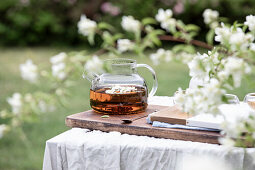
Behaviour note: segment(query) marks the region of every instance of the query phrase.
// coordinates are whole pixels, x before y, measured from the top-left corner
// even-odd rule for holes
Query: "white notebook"
[[[221,105],[219,109],[220,109],[223,114],[224,115],[220,115],[214,116],[210,114],[203,114],[197,115],[193,117],[187,119],[186,125],[189,126],[201,127],[208,128],[217,129],[221,130],[221,124],[223,123],[224,119],[225,116],[228,121],[229,122],[233,122],[233,123],[237,120],[239,120],[243,118],[248,118],[250,111],[255,112],[255,111],[251,109],[247,103],[240,102],[242,103],[238,104],[225,104]]]

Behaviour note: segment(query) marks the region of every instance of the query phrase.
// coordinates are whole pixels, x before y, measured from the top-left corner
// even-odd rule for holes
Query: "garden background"
[[[251,0],[141,0],[130,0],[126,1],[122,0],[115,1],[93,0],[1,0],[0,3],[0,75],[0,108],[9,108],[5,99],[16,91],[31,92],[44,87],[32,85],[22,80],[19,70],[19,64],[24,63],[26,59],[30,58],[36,63],[40,63],[50,68],[49,58],[63,51],[66,52],[83,50],[94,51],[100,49],[101,38],[96,37],[96,46],[91,47],[88,43],[86,39],[77,32],[77,23],[82,13],[86,14],[88,18],[98,21],[103,21],[111,23],[116,28],[120,28],[121,15],[131,15],[138,19],[150,16],[154,17],[157,12],[158,8],[172,9],[175,17],[182,20],[186,23],[198,24],[201,28],[199,39],[203,40],[208,29],[203,22],[202,14],[205,9],[209,8],[218,10],[221,16],[228,18],[230,23],[236,20],[243,22],[246,15],[255,14],[255,3]],[[65,117],[70,114],[83,111],[89,109],[89,82],[81,78],[77,80],[78,84],[71,89],[72,92],[66,106],[58,106],[54,112],[40,115],[38,119],[30,123],[26,123],[22,127],[25,133],[26,137],[21,137],[17,131],[11,132],[0,141],[0,169],[6,169],[10,170],[15,169],[41,169],[42,165],[44,149],[46,140],[68,129],[64,123]],[[189,78],[187,67],[180,63],[167,63],[156,66],[147,58],[138,58],[132,54],[126,53],[123,57],[132,58],[138,60],[138,63],[145,63],[153,66],[158,76],[159,86],[156,95],[172,96],[178,87],[188,88]],[[246,93],[250,92],[252,88],[245,82],[242,87],[232,92],[242,99]],[[145,69],[139,72],[149,81],[151,80],[150,74]],[[173,42],[165,42],[164,48],[171,49]],[[196,49],[200,52],[204,49]],[[48,82],[43,82],[46,86]],[[151,53],[148,50],[146,54]]]

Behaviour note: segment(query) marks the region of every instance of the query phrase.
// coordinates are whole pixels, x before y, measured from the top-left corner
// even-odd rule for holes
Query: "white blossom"
[[[158,65],[159,63],[160,58],[162,58],[164,56],[165,50],[160,48],[160,49],[157,50],[157,52],[150,55],[150,59],[151,59],[154,65]]]
[[[0,127],[0,139],[3,137],[4,133],[7,129],[7,125],[3,124],[1,124]]]
[[[215,41],[220,42],[224,43],[223,42],[223,41],[228,40],[231,35],[231,31],[230,28],[227,27],[223,24],[225,23],[221,23],[221,27],[216,28],[215,31],[216,36],[215,37]]]
[[[47,103],[46,105],[45,101],[41,100],[38,102],[38,106],[41,112],[47,112],[48,108],[47,107]]]
[[[168,50],[165,50],[161,48],[157,50],[157,52],[150,55],[150,59],[151,59],[154,65],[158,65],[160,62],[160,60],[163,60],[167,62],[171,61],[173,57],[173,55],[172,51]]]
[[[250,48],[250,50],[255,52],[255,43],[251,43],[250,46],[249,50]]]
[[[133,16],[123,16],[122,18],[121,25],[123,29],[129,32],[135,32],[133,33],[139,32],[141,27],[141,23],[137,20],[135,20]]]
[[[181,63],[188,64],[191,60],[192,62],[192,60],[195,56],[196,55],[189,53],[185,52],[181,52],[177,54],[176,57],[181,61],[183,62]]]
[[[47,104],[45,101],[41,100],[39,100],[38,105],[39,108],[42,113],[49,112],[51,112],[55,110],[55,107],[52,105]]]
[[[82,15],[80,19],[80,20],[77,25],[78,27],[78,32],[83,35],[86,36],[87,36],[91,35],[95,33],[97,27],[97,23],[94,21],[87,18],[86,15]]]
[[[215,64],[216,65],[220,63],[219,57],[219,53],[217,51],[213,53],[212,51],[208,51],[208,55],[209,55],[214,65]]]
[[[235,141],[232,139],[228,137],[223,137],[225,138],[219,138],[219,143],[225,146],[230,147],[234,147],[235,145]],[[233,129],[234,131],[237,129]]]
[[[182,90],[180,88],[178,92],[178,93],[175,97],[175,102],[182,107],[184,112],[187,112],[191,114],[203,114],[207,113],[212,114],[220,114],[220,110],[219,110],[218,106],[223,103],[222,100],[222,96],[226,93],[224,92],[226,91],[221,89],[221,84],[218,80],[213,78],[207,83],[202,87],[195,87],[186,89],[185,93],[180,91]]]
[[[52,75],[57,78],[61,80],[62,80],[66,77],[65,68],[66,67],[65,63],[59,63],[57,64],[53,64],[52,67]]]
[[[7,101],[10,106],[11,106],[13,114],[17,115],[18,114],[21,112],[22,106],[22,99],[21,99],[22,97],[20,93],[14,93],[12,97],[7,98]]]
[[[224,70],[220,71],[217,73],[217,75],[220,81],[226,81],[229,77],[229,73]]]
[[[189,70],[190,68],[190,73],[188,74],[192,77],[195,77],[202,80],[208,80],[209,78],[209,72],[211,71],[212,67],[209,61],[210,61],[210,57],[206,54],[201,55],[201,54],[198,53],[188,64]]]
[[[33,97],[30,93],[26,93],[28,94],[25,94],[24,98],[25,102],[32,102],[33,101]]]
[[[67,56],[67,54],[63,52],[60,53],[50,58],[50,61],[52,64],[56,64],[64,62],[64,61]]]
[[[206,9],[203,13],[204,21],[206,24],[211,24],[216,22],[214,21],[217,21],[219,16],[219,12],[215,10],[210,9]]]
[[[231,109],[230,107],[226,107],[226,105],[223,105],[220,107],[224,110],[228,109],[230,111],[228,112],[222,112],[223,116],[225,117],[224,121],[221,125],[224,131],[227,135],[227,137],[225,141],[224,140],[220,141],[224,144],[227,142],[232,142],[227,140],[228,137],[233,138],[238,138],[242,133],[246,132],[246,125],[244,124],[249,124],[250,127],[254,129],[255,124],[255,120],[250,118],[250,117],[255,115],[255,111],[251,108],[249,106],[247,103],[241,103],[238,105],[231,105]],[[232,113],[231,114],[231,115],[228,114]]]
[[[224,45],[229,46],[231,50],[235,51],[240,50],[247,50],[247,49],[252,41],[254,40],[254,36],[252,34],[248,33],[244,33],[242,29],[240,28],[236,28],[235,30],[232,26],[231,28],[226,27],[222,22],[221,27],[216,28],[215,31],[216,36],[215,37],[215,41],[217,41]]]
[[[197,88],[199,86],[204,86],[205,82],[205,81],[196,77],[192,77],[190,80],[189,84],[189,88]]]
[[[67,56],[67,54],[63,52],[60,53],[50,58],[50,62],[52,63],[52,68],[51,66],[52,71],[52,75],[58,79],[63,80],[66,76],[65,67],[66,69],[66,64],[64,62]]]
[[[245,37],[245,36],[244,32],[240,31],[237,32],[232,34],[229,40],[230,44],[238,44],[242,43],[242,42]]]
[[[169,62],[173,59],[173,55],[172,51],[168,50],[165,51],[165,56],[164,60],[167,62]]]
[[[211,22],[213,23],[209,24],[210,28],[214,29],[218,27],[219,26],[219,22],[218,21],[214,21],[216,22]]]
[[[35,83],[37,81],[38,77],[38,70],[36,65],[34,64],[33,64],[32,60],[28,59],[30,60],[27,60],[24,64],[20,64],[21,77],[25,80],[27,80],[32,83]]]
[[[88,60],[85,65],[84,67],[87,72],[96,73],[102,73],[103,71],[103,61],[98,58],[98,56],[94,55],[91,60]]]
[[[246,15],[246,20],[244,24],[248,26],[250,31],[255,31],[255,16],[251,15],[247,16]]]
[[[174,102],[179,104],[182,105],[185,103],[185,92],[180,88],[179,87],[177,91],[174,95]]]
[[[60,96],[62,96],[64,93],[63,89],[58,88],[57,90],[56,88],[56,94]]]
[[[253,41],[253,36],[250,34],[245,34],[242,30],[241,28],[236,28],[238,29],[234,32],[232,34],[229,39],[229,42],[231,45],[232,50],[236,50],[240,48],[241,50],[245,50],[249,45],[249,43]]]
[[[165,10],[161,8],[161,9],[158,10],[158,12],[155,17],[158,22],[164,22],[171,18],[173,14],[172,10],[169,9]]]
[[[105,93],[110,94],[125,94],[133,92],[136,92],[137,90],[137,88],[136,87],[124,86],[114,85],[116,86],[113,86],[109,89],[105,91]]]
[[[117,42],[117,47],[118,51],[122,53],[126,51],[131,50],[134,48],[134,43],[132,42],[128,39],[119,39]]]
[[[163,22],[161,22],[161,27],[166,30],[169,31],[171,26],[174,26],[175,28],[176,24],[176,19],[172,18],[169,19]]]
[[[168,32],[170,28],[170,26],[175,26],[176,24],[176,19],[172,18],[173,13],[172,10],[168,9],[167,10],[159,9],[158,12],[155,17],[158,22],[160,22],[162,28],[167,30]]]
[[[220,72],[218,73],[220,74],[219,77],[227,77],[231,75],[233,79],[234,87],[240,87],[241,83],[242,77],[244,74],[249,74],[251,72],[251,68],[249,67],[247,63],[245,63],[243,59],[235,57],[228,57],[222,61],[223,66],[224,64],[224,69]]]

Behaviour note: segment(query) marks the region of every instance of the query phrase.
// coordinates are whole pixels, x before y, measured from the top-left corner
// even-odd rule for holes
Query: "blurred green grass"
[[[69,129],[65,125],[65,116],[90,109],[89,104],[89,90],[90,84],[87,80],[77,79],[77,85],[71,89],[72,95],[68,102],[70,102],[68,106],[64,108],[58,107],[54,113],[48,113],[41,115],[38,122],[25,124],[23,128],[27,136],[27,141],[23,141],[15,132],[10,133],[4,138],[0,140],[0,170],[17,170],[15,169],[23,170],[36,170],[42,168],[43,159],[45,144],[46,140],[51,138]],[[0,48],[1,52],[0,57],[0,107],[1,109],[10,107],[6,102],[6,98],[16,92],[21,92],[23,93],[41,89],[43,87],[39,87],[32,85],[21,79],[19,71],[19,64],[24,63],[26,59],[31,58],[36,64],[40,63],[42,65],[49,65],[49,58],[58,53],[63,51],[67,52],[75,50],[79,50],[79,48],[72,49],[68,48],[42,48]],[[151,65],[155,70],[157,74],[159,83],[159,87],[156,95],[168,96],[172,96],[178,87],[187,88],[189,80],[188,71],[187,67],[185,65],[178,63],[163,63],[158,66],[153,66],[149,58],[137,58],[129,54],[128,54],[123,57],[133,58],[138,60],[138,63],[145,63]],[[240,99],[248,92],[251,90],[245,82],[242,87],[233,92],[239,95]],[[139,69],[139,73],[148,81],[149,86],[151,86],[152,77],[147,69]]]

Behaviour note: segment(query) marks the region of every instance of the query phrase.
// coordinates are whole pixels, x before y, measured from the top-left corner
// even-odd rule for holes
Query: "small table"
[[[203,157],[208,156],[222,160],[231,166],[236,169],[251,170],[255,170],[255,162],[253,162],[255,155],[255,148],[247,149],[247,153],[243,148],[233,148],[212,144],[167,139],[163,139],[144,136],[138,136],[125,134],[121,134],[118,132],[113,132],[107,133],[99,131],[92,131],[85,129],[73,128],[47,141],[46,143],[43,167],[44,170],[68,170],[81,169],[96,170],[100,169],[109,170],[148,170],[161,169],[174,170],[180,168],[189,157],[199,156]],[[172,105],[172,98],[168,97],[161,97],[157,96],[149,99],[149,104],[166,105]]]

